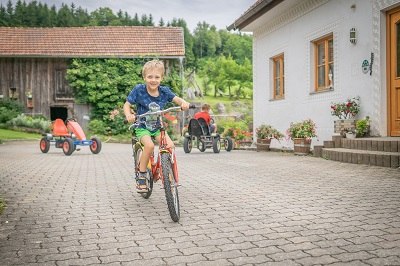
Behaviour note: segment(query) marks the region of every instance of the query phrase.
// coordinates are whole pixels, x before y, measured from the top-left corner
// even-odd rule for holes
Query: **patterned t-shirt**
[[[160,108],[160,110],[163,110],[166,104],[172,101],[176,95],[172,92],[170,88],[165,86],[159,86],[159,96],[155,97],[151,96],[147,91],[145,84],[137,84],[131,91],[126,99],[131,105],[135,105],[137,110],[136,111],[138,115],[144,114],[150,110],[149,105],[152,103],[156,103]]]
[[[176,95],[172,92],[170,88],[165,86],[159,86],[159,96],[155,97],[151,96],[147,91],[145,84],[137,84],[132,90],[129,94],[126,100],[132,105],[136,105],[138,115],[145,113],[149,110],[149,104],[154,102],[160,106],[160,110],[164,109],[165,105],[170,102],[172,102],[172,100]]]

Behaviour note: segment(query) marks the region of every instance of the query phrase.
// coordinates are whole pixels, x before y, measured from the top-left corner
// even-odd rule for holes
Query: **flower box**
[[[255,150],[260,151],[269,151],[270,149],[271,138],[267,138],[269,139],[257,139],[256,145],[257,149]]]
[[[341,119],[339,120],[335,120],[334,123],[334,133],[338,133],[344,136],[346,132],[354,132],[356,127],[356,120],[354,119]]]
[[[293,139],[294,145],[294,154],[297,155],[307,155],[310,153],[311,145],[311,141],[313,140],[306,138],[295,138]]]

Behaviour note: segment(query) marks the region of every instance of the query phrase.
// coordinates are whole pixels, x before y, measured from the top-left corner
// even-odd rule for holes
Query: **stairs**
[[[395,168],[400,168],[400,137],[380,137],[362,138],[348,139],[341,136],[333,136],[331,141],[324,141],[324,146],[314,146],[314,156],[321,157],[330,160],[356,164],[362,164],[386,167]]]

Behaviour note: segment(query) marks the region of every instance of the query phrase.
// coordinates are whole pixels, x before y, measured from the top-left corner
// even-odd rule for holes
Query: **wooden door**
[[[388,50],[387,48],[388,84],[388,129],[388,136],[400,136],[400,8],[396,8],[395,10],[388,12],[387,21],[387,42]]]

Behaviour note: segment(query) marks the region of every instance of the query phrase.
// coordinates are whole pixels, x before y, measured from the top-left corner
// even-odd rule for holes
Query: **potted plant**
[[[27,101],[27,107],[29,108],[33,108],[33,98],[32,93],[31,91],[27,91],[26,93]]]
[[[290,125],[289,129],[287,131],[287,135],[293,140],[294,144],[294,153],[300,155],[305,155],[310,153],[310,146],[312,138],[317,136],[316,133],[316,125],[311,119],[307,119],[300,122],[295,122],[297,123],[292,122]]]
[[[222,131],[221,135],[226,138],[227,137],[231,138],[234,144],[234,149],[238,149],[239,148],[241,143],[248,142],[252,143],[251,142],[251,140],[245,140],[251,138],[252,134],[248,131],[248,126],[245,122],[241,121],[228,121],[224,123],[222,122],[218,124],[218,129]]]
[[[360,111],[360,97],[354,97],[350,98],[343,102],[333,103],[331,105],[331,115],[337,117],[338,119],[334,121],[334,132],[340,134],[344,137],[346,132],[351,132],[355,131],[355,117]]]
[[[272,125],[265,124],[261,124],[260,126],[256,128],[256,133],[257,141],[256,145],[257,147],[257,151],[261,151],[263,150],[268,151],[270,146],[270,143],[272,139],[279,139],[284,137],[284,135],[276,129],[271,126]]]
[[[369,135],[370,127],[370,121],[369,116],[367,116],[363,119],[357,120],[356,122],[355,133],[357,137],[364,137]]]

